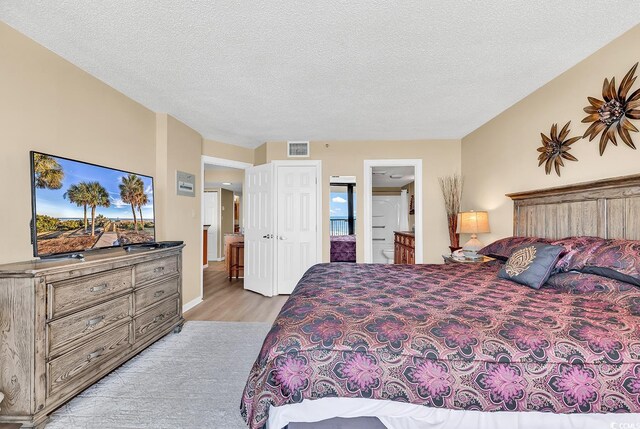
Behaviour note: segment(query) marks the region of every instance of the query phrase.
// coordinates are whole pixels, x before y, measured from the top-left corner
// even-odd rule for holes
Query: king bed
[[[611,423],[636,424],[640,421],[640,244],[640,225],[635,215],[640,208],[640,175],[564,187],[509,195],[514,201],[514,237],[488,247],[498,259],[488,264],[425,265],[321,264],[312,267],[303,277],[278,316],[249,375],[240,410],[251,429],[313,427],[459,428],[611,427]],[[500,277],[518,248],[534,245],[559,249],[547,282],[537,290]]]

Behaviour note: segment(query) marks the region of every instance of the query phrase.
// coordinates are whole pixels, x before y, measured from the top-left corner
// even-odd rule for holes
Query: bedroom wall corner
[[[559,178],[555,173],[545,175],[544,168],[537,166],[537,148],[541,145],[540,132],[548,135],[552,123],[558,123],[560,127],[570,119],[571,125],[570,137],[582,135],[589,125],[580,122],[586,115],[582,110],[588,104],[587,96],[601,98],[602,80],[615,76],[618,83],[625,74],[640,58],[640,24],[599,50],[462,139],[462,173],[466,177],[462,205],[463,210],[475,209],[489,211],[492,234],[483,234],[480,238],[485,244],[499,238],[512,235],[513,219],[513,203],[504,195],[508,193],[545,188],[638,173],[640,162],[640,151],[631,149],[621,142],[616,146],[609,144],[603,156],[599,156],[598,145],[599,137],[590,143],[586,138],[572,145],[571,153],[578,158],[578,162],[566,161]],[[640,133],[631,133],[635,144],[640,146]],[[633,89],[640,88],[637,82]]]
[[[254,149],[224,143],[217,141],[204,139],[202,142],[202,146],[201,155],[203,155],[230,160],[250,163],[254,163]]]
[[[31,196],[29,151],[34,150],[152,176],[155,172],[155,113],[109,86],[0,21],[0,93],[2,97],[0,104],[0,144],[2,148],[0,159],[0,179],[5,185],[0,188],[0,198],[3,208],[0,212],[0,222],[3,228],[2,245],[0,249],[0,263],[14,262],[33,258],[30,236]]]
[[[163,214],[157,233],[158,240],[183,240],[186,245],[183,251],[183,282],[182,286],[183,304],[188,304],[201,298],[201,239],[202,229],[200,216],[201,210],[200,162],[202,147],[202,138],[200,134],[178,120],[169,115],[159,113],[157,121],[157,145],[159,149],[157,158],[158,204],[157,210]],[[176,174],[178,170],[196,175],[196,197],[181,196],[176,194]],[[161,156],[166,152],[166,157]]]

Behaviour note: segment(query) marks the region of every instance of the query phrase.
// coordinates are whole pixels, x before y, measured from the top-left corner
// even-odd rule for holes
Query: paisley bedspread
[[[640,412],[640,288],[613,281],[603,284],[574,285],[566,288],[546,285],[537,291],[497,277],[500,263],[487,264],[425,265],[322,264],[312,267],[303,277],[277,318],[250,373],[241,403],[241,413],[252,429],[264,428],[270,407],[325,397],[355,397],[401,401],[425,406],[467,410],[496,411],[542,411],[558,413]]]

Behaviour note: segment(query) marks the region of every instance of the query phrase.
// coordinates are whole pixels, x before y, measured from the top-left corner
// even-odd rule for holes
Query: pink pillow
[[[545,287],[550,287],[566,293],[575,294],[612,293],[618,293],[627,291],[635,287],[630,284],[622,282],[612,279],[596,275],[576,272],[571,272],[567,273],[561,273],[551,276],[548,280]]]
[[[512,255],[515,250],[522,246],[537,243],[544,243],[548,244],[549,240],[537,237],[508,237],[496,241],[486,246],[477,253],[505,261]]]
[[[579,258],[578,263],[581,263],[584,259],[584,266],[578,269],[583,272],[587,272],[605,276],[630,283],[640,286],[640,241],[626,240],[602,240],[602,242],[593,244],[587,248],[585,254]]]
[[[552,245],[563,246],[565,250],[556,265],[555,272],[564,272],[582,269],[585,265],[593,245],[602,243],[604,239],[598,237],[584,236],[580,236],[576,237],[568,237],[551,242]]]

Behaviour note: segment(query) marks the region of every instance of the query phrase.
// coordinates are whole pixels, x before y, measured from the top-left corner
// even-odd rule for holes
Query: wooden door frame
[[[364,160],[364,185],[362,189],[364,206],[363,222],[364,230],[364,263],[371,263],[373,254],[372,239],[372,168],[377,167],[406,166],[414,167],[415,221],[415,264],[422,264],[424,259],[423,238],[423,184],[422,159],[378,159],[374,160]]]

